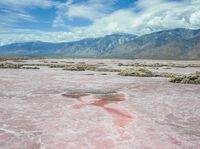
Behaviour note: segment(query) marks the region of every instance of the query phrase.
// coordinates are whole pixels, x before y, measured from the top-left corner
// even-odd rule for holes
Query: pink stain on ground
[[[200,86],[198,85],[177,84],[171,83],[165,78],[151,78],[123,77],[119,76],[114,73],[107,73],[107,76],[103,76],[98,72],[94,72],[94,76],[83,75],[81,74],[90,72],[68,72],[58,69],[50,69],[42,66],[40,70],[27,70],[1,69],[0,74],[0,148],[5,149],[22,149],[42,148],[51,149],[101,149],[106,148],[121,149],[148,148],[152,149],[156,148],[165,149],[200,148],[199,138],[199,108],[200,102],[199,98]],[[67,87],[78,91],[86,89],[87,91],[100,90],[106,91],[111,90],[116,90],[127,95],[130,99],[119,101],[122,98],[117,98],[120,94],[115,93],[107,95],[103,94],[90,94],[80,97],[79,93],[68,93],[71,95],[59,95]],[[130,120],[129,116],[124,116],[127,114],[133,114],[133,121],[127,123],[122,121]],[[113,108],[114,110],[107,110],[104,108]],[[119,61],[120,60],[116,60],[116,65]],[[79,106],[75,106],[75,104],[80,104]],[[78,107],[77,109],[72,106]],[[165,116],[170,113],[172,114]]]
[[[110,115],[111,113],[111,115],[114,119],[115,126],[116,125],[120,127],[123,127],[133,120],[134,118],[132,115],[125,111],[121,111],[117,109],[106,107],[103,108],[106,110]]]
[[[95,98],[99,99],[100,99],[100,100],[93,102],[91,105],[102,107],[103,107],[108,104],[116,102],[124,101],[125,99],[124,95],[122,94],[117,94],[115,95],[110,95],[98,96]]]
[[[102,140],[98,141],[95,141],[96,147],[99,149],[112,149],[116,148],[115,145],[112,140]]]
[[[83,103],[79,103],[81,104],[76,104],[72,107],[75,109],[80,109],[88,105],[89,104]]]
[[[103,108],[106,111],[113,117],[113,122],[116,126],[120,127],[124,127],[125,126],[135,118],[132,115],[125,111],[119,110],[114,108],[106,107],[105,106],[111,103],[116,103],[120,102],[125,101],[125,96],[122,94],[117,94],[105,95],[101,95],[95,96],[98,100],[91,103],[85,102],[82,98],[86,96],[88,96],[88,94],[74,94],[76,95],[70,94],[72,95],[63,94],[64,97],[75,98],[82,103],[78,104],[76,104],[72,107],[75,109],[80,109],[86,106],[95,106]]]

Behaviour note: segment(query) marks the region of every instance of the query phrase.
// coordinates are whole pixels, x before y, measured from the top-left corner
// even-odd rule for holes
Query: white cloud
[[[55,7],[59,5],[59,3],[51,0],[1,0],[0,3],[0,26],[3,27],[9,27],[13,28],[19,27],[18,24],[24,22],[29,22],[29,23],[37,21],[36,18],[27,11],[28,8],[36,8],[34,7],[46,9],[47,8]]]
[[[25,21],[34,22],[36,21],[35,17],[34,17],[28,13],[26,12],[13,11],[11,10],[2,9],[1,11],[0,9],[0,17],[2,21],[0,22],[0,26],[11,26],[15,24],[15,28],[16,27],[16,23],[18,22]]]
[[[56,27],[64,27],[69,28],[74,27],[66,23],[65,26],[63,23],[67,21],[73,21],[73,19],[80,18],[87,19],[93,22],[94,21],[98,19],[100,19],[104,17],[108,14],[113,10],[111,6],[114,4],[115,4],[116,0],[109,0],[111,1],[105,0],[85,0],[84,2],[78,3],[74,2],[74,0],[69,0],[64,3],[62,3],[56,8],[58,8],[57,15],[53,23],[53,26]],[[60,24],[58,23],[63,22]]]
[[[194,26],[198,28],[200,28],[200,11],[195,11],[197,12],[192,13],[190,19],[190,23]]]
[[[12,8],[17,8],[15,9],[19,8],[34,7],[47,8],[55,6],[57,3],[53,1],[49,0],[1,0],[0,3],[1,6]]]
[[[84,5],[76,5],[69,7],[69,9],[67,13],[65,14],[69,16],[69,18],[79,17],[83,18],[87,18],[88,19],[93,20],[102,16],[104,14],[100,13],[102,12],[96,11],[96,8]]]
[[[139,0],[136,4],[129,8],[123,9],[114,10],[112,6],[118,0],[87,0],[83,2],[78,3],[73,0],[68,0],[67,2],[57,5],[58,12],[52,25],[56,28],[67,28],[68,32],[46,32],[29,30],[26,34],[19,30],[17,32],[19,33],[6,33],[2,34],[0,43],[3,43],[25,41],[38,40],[56,42],[60,42],[71,41],[85,38],[90,37],[97,37],[105,35],[119,32],[136,34],[140,35],[149,33],[165,29],[182,28],[188,28],[195,29],[200,28],[200,0],[167,1],[165,0]],[[81,27],[75,26],[68,24],[66,20],[73,19],[77,17],[88,19],[94,22],[90,25]],[[46,3],[44,6],[48,6]],[[19,36],[20,31],[22,33]],[[107,5],[106,1],[109,2]]]
[[[137,34],[144,34],[165,29],[182,28],[188,28],[195,29],[200,27],[200,12],[199,10],[200,6],[200,2],[196,0],[187,1],[181,2],[183,3],[177,2],[169,2],[162,0],[156,0],[152,1],[146,0],[139,0],[135,7],[139,8],[143,11],[139,12],[133,12],[134,8],[125,9],[116,11],[100,19],[95,21],[90,27],[82,29],[80,27],[79,30],[83,30],[83,33],[92,32],[106,34],[108,33],[121,32]],[[115,23],[114,27],[108,27],[113,25]]]
[[[94,34],[99,35],[99,34],[103,35],[118,32],[123,32],[137,34],[144,34],[165,29],[180,28],[190,28],[194,29],[200,27],[199,19],[199,15],[200,1],[198,0],[171,1],[161,0],[152,0],[154,1],[146,0],[140,0],[131,8],[124,9],[108,12],[110,11],[103,11],[104,9],[108,10],[112,10],[112,6],[116,1],[107,5],[104,3],[100,3],[95,0],[90,0],[86,2],[79,4],[74,4],[72,2],[62,9],[59,10],[61,15],[57,15],[57,20],[62,21],[59,25],[58,21],[55,23],[57,27],[62,26],[68,26],[68,24],[65,24],[64,20],[69,18],[80,17],[90,19],[94,23],[87,27],[82,27],[70,26],[73,33],[77,33],[78,32],[83,34]],[[91,7],[90,3],[97,7]],[[138,9],[142,11],[134,12]],[[96,2],[96,5],[93,4]]]

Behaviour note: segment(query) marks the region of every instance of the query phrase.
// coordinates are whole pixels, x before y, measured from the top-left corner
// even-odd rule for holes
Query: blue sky
[[[167,29],[180,28],[188,28],[195,29],[200,28],[200,0],[0,0],[0,45],[16,42],[34,41],[38,40],[42,41],[59,42],[66,42],[91,37],[98,37],[114,33],[128,33],[140,35]]]

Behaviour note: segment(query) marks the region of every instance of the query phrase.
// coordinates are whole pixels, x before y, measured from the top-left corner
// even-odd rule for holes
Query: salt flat
[[[180,84],[170,83],[168,78],[158,78],[134,77],[120,76],[116,73],[106,72],[106,76],[104,72],[82,71],[65,71],[61,69],[49,68],[43,66],[38,70],[14,69],[0,69],[0,148],[5,149],[15,148],[16,149],[109,149],[143,149],[147,148],[158,149],[200,148],[200,85]],[[194,72],[199,70],[199,68],[173,68],[168,70],[177,72]],[[107,60],[103,62],[110,67],[118,67],[119,60]],[[103,60],[83,60],[89,63],[98,63]],[[62,64],[63,60],[51,59],[47,61],[57,61]],[[130,61],[121,60],[125,63],[129,63]],[[41,60],[33,61],[35,63],[41,62]],[[68,61],[78,61],[73,59]],[[31,63],[29,60],[25,63]],[[165,68],[164,71],[169,71]]]

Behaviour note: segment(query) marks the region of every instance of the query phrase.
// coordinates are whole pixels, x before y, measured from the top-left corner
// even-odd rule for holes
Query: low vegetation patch
[[[8,68],[13,69],[18,69],[22,68],[23,65],[19,64],[7,63],[1,63],[0,66],[1,69],[10,69]]]
[[[38,67],[21,67],[21,69],[41,69]]]
[[[36,57],[22,56],[0,56],[0,61],[2,61],[13,60],[17,62],[18,61],[26,60],[35,59],[45,59],[45,57]]]
[[[171,78],[170,82],[176,83],[191,84],[200,84],[200,72],[192,73],[194,74],[183,75],[174,73],[162,72],[152,72],[147,69],[142,68],[138,68],[136,67],[134,68],[128,68],[124,70],[123,70],[119,73],[118,74],[122,76],[128,76],[145,77],[162,77]]]
[[[119,75],[124,76],[130,76],[145,77],[153,77],[154,75],[151,71],[143,68],[134,67],[136,68],[129,68],[125,69],[118,73]]]
[[[49,68],[65,68],[66,65],[62,64],[51,64],[47,65]]]
[[[195,72],[197,73],[185,75],[181,75],[174,77],[169,81],[175,83],[192,84],[200,84],[200,72]]]
[[[41,69],[38,67],[28,67],[30,66],[26,67],[26,65],[24,68],[23,64],[19,64],[9,63],[0,63],[0,69]]]
[[[179,74],[166,72],[153,72],[153,76],[156,77],[162,77],[171,78],[175,77],[180,76]]]
[[[136,68],[128,68],[124,70],[122,70],[119,74],[119,75],[124,76],[130,76],[145,77],[163,77],[172,78],[178,76],[179,76],[179,74],[164,72],[153,72],[147,69],[139,67],[134,67]]]
[[[74,71],[93,71],[108,72],[118,72],[121,70],[109,68],[101,68],[95,65],[86,64],[82,64],[78,63],[80,64],[69,65],[65,65],[65,68],[64,66],[63,70]]]
[[[182,64],[168,63],[160,63],[146,64],[137,63],[127,64],[119,63],[118,66],[128,66],[143,67],[165,67],[169,69],[171,68],[169,67],[176,67],[180,68],[191,67],[200,67],[200,64]]]
[[[65,65],[65,68],[64,66],[63,70],[74,71],[80,71],[93,70],[97,67],[93,65],[83,64],[75,64],[73,65]]]
[[[122,70],[110,68],[102,68],[96,67],[96,68],[91,71],[107,72],[120,72]]]

